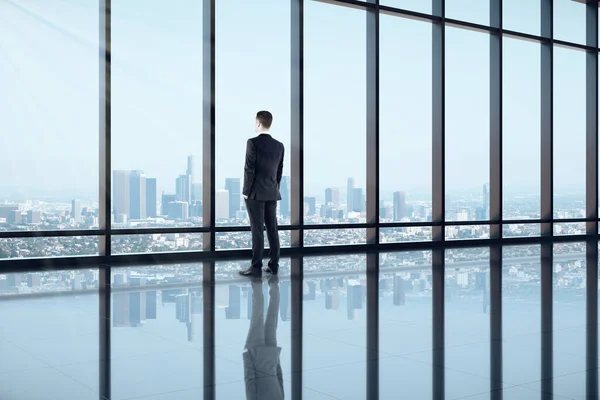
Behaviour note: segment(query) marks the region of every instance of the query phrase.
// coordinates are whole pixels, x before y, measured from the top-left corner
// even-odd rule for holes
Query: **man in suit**
[[[281,348],[277,344],[278,311],[280,304],[280,291],[278,277],[274,275],[269,278],[269,300],[266,317],[264,313],[265,304],[264,299],[262,278],[252,278],[252,301],[251,320],[243,354],[244,374],[247,400],[284,400],[284,394],[283,377],[280,359]]]
[[[244,174],[243,195],[249,216],[252,235],[252,259],[250,267],[239,272],[243,276],[255,277],[262,275],[262,260],[264,249],[264,228],[266,227],[270,250],[270,260],[264,272],[277,274],[279,266],[280,245],[278,232],[276,211],[277,207],[277,201],[281,199],[279,188],[282,176],[284,155],[284,145],[272,137],[269,132],[273,119],[272,113],[265,111],[259,111],[256,116],[255,132],[259,135],[248,140],[247,144]]]

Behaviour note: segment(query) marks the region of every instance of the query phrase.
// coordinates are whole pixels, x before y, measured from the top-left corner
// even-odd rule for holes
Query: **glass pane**
[[[239,249],[251,249],[252,245],[252,238],[250,232],[216,232],[216,250]],[[290,231],[279,230],[280,247],[290,247]],[[269,248],[268,238],[265,233],[264,243],[265,249]]]
[[[290,171],[290,14],[290,2],[265,0],[241,2],[216,1],[216,180],[217,198],[216,209],[217,225],[249,225],[246,209],[242,199],[243,178],[247,140],[261,132],[255,132],[256,112],[263,110],[271,111],[273,117],[273,124],[270,131],[273,138],[283,143],[286,151],[284,158],[284,175],[289,175]],[[289,223],[289,215],[283,216],[280,209],[280,222]],[[269,23],[257,24],[257,20],[268,18]],[[290,201],[283,189],[282,201]],[[289,176],[285,185],[289,189]]]
[[[502,227],[503,231],[502,233],[503,237],[519,237],[540,236],[540,224],[529,224],[503,224]]]
[[[20,238],[0,239],[0,259],[19,258],[43,258],[60,257],[83,256],[93,256],[98,255],[99,238],[96,236],[77,236],[75,237],[46,237]]]
[[[554,52],[554,168],[554,218],[580,218],[585,217],[586,169],[586,74],[586,53],[581,51],[555,47]]]
[[[274,276],[267,280],[253,279],[254,280],[233,281],[227,277],[217,277],[215,288],[215,305],[218,309],[215,316],[216,399],[246,399],[246,390],[253,387],[257,390],[251,392],[257,399],[280,398],[288,397],[291,392],[292,373],[291,354],[291,283],[289,279]],[[248,266],[242,262],[237,262],[237,271]],[[218,270],[223,268],[220,262],[215,265]]]
[[[577,223],[556,223],[553,225],[554,231],[554,235],[560,236],[561,235],[581,235],[586,234],[586,222],[579,222]]]
[[[489,1],[483,0],[446,0],[445,4],[446,10],[446,17],[448,18],[466,21],[484,25],[489,25],[490,15]]]
[[[585,44],[586,40],[586,5],[584,0],[554,0],[554,38],[557,39],[581,44]]]
[[[432,14],[432,1],[414,0],[380,0],[381,5],[393,7],[427,14]]]
[[[489,225],[462,225],[460,226],[446,226],[445,231],[446,239],[449,240],[480,239],[489,239],[490,231]]]
[[[111,360],[112,398],[148,397],[181,400],[192,398],[202,393],[203,337],[203,307],[202,264],[186,264],[179,266],[142,266],[135,268],[118,268],[112,270],[112,299]],[[132,385],[132,371],[136,371],[135,385]],[[168,372],[163,368],[169,364]]]
[[[112,246],[111,250],[113,254],[130,254],[153,253],[178,252],[195,251],[202,251],[202,247],[203,233],[182,233],[180,234],[155,234],[133,235],[118,235],[112,236]]]
[[[366,243],[366,229],[327,229],[323,230],[304,230],[304,246],[328,246],[337,245],[360,244]]]
[[[184,226],[201,224],[201,208],[202,100],[202,3],[191,0],[178,1],[176,6],[165,8],[164,3],[158,0],[115,1],[112,5],[112,126],[113,214],[116,228],[127,227]]]
[[[434,347],[431,339],[432,303],[432,282],[431,251],[413,251],[397,253],[380,253],[379,284],[380,295],[379,306],[379,340],[380,352],[401,357],[382,357],[380,361],[380,399],[398,398],[398,388],[401,387],[403,393],[410,393],[410,397],[415,399],[432,398],[432,369],[430,365],[410,360],[403,357],[412,354],[431,351]]]
[[[430,23],[390,16],[382,15],[380,21],[380,197],[381,207],[380,220],[385,222],[394,221],[431,221],[432,141],[432,78],[432,28]],[[409,54],[411,62],[405,62]]]
[[[489,339],[490,335],[490,256],[488,248],[445,250],[445,290],[444,294],[445,302],[445,368],[471,374],[475,377],[480,376],[490,367]],[[490,383],[488,379],[476,378],[468,385],[464,384],[463,377],[449,375],[446,380],[446,393],[448,398],[455,398],[481,392]],[[453,394],[458,391],[461,396]]]
[[[540,245],[522,246],[506,247],[502,249],[502,298],[503,376],[508,383],[523,384],[540,381],[541,377],[540,361],[541,337],[541,272]],[[539,384],[533,389],[539,389]]]
[[[303,398],[312,399],[327,396],[333,398],[363,398],[366,391],[366,316],[367,310],[366,287],[366,256],[333,256],[329,257],[304,258],[305,270],[315,270],[330,269],[338,273],[315,277],[305,276],[304,282],[303,321]],[[349,261],[353,263],[352,270],[346,269]]]
[[[541,29],[541,5],[540,0],[503,0],[502,6],[503,12],[503,28],[509,30],[536,35],[540,35]]]
[[[305,37],[304,42],[304,153],[305,161],[304,190],[306,195],[304,221],[311,224],[331,221],[316,212],[316,203],[323,205],[327,200],[331,200],[331,219],[348,222],[365,222],[366,153],[365,148],[366,132],[366,16],[363,10],[310,1],[304,4]],[[339,200],[335,201],[336,196],[328,193],[339,193]],[[324,160],[328,163],[325,169]]]
[[[98,190],[99,72],[98,50],[99,40],[98,1],[89,1],[74,5],[70,2],[29,2],[3,3],[0,7],[2,18],[0,25],[1,48],[0,53],[0,85],[3,94],[0,98],[0,119],[2,123],[0,146],[4,150],[0,160],[0,170],[5,171],[0,178],[0,231],[21,230],[98,229],[98,218],[88,218],[89,214],[97,216],[98,202]],[[81,206],[78,215],[73,215],[71,205],[72,199],[77,199]]]
[[[446,220],[453,221],[484,220],[489,219],[489,122],[489,35],[472,31],[448,27],[446,31],[446,143]]]
[[[503,166],[503,220],[540,218],[540,170],[541,122],[540,109],[541,105],[540,92],[540,44],[512,38],[504,38],[503,49]]]
[[[7,274],[0,277],[0,317],[3,322],[0,328],[0,351],[2,358],[0,365],[0,399],[41,399],[54,398],[68,400],[98,400],[99,382],[99,299],[97,287],[99,273],[98,269],[82,269],[37,273]]]
[[[571,398],[581,398],[596,397],[592,395],[586,396],[585,381],[586,359],[588,355],[586,345],[586,244],[582,243],[554,244],[553,287],[553,349],[554,375],[561,377],[553,380],[553,394]],[[563,376],[569,373],[574,375],[567,377]],[[573,374],[574,369],[579,373]],[[598,265],[592,265],[593,269]]]
[[[410,241],[432,241],[432,227],[406,227],[404,228],[380,228],[380,242],[383,243],[409,242]]]

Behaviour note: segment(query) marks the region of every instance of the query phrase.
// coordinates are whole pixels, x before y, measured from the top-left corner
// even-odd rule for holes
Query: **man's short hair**
[[[265,128],[268,129],[270,128],[272,124],[273,118],[272,114],[268,111],[259,111],[256,116],[257,121]]]

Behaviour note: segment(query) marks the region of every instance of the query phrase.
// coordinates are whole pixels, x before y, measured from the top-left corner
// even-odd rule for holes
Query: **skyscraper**
[[[354,178],[348,178],[347,185],[347,208],[346,206],[347,212],[355,211],[354,210],[353,202],[354,198],[354,191],[355,185]]]
[[[157,183],[156,178],[146,178],[146,218],[157,218]]]
[[[407,216],[406,209],[405,193],[398,191],[393,193],[393,204],[394,220],[399,221],[403,218]]]
[[[406,301],[405,280],[401,276],[397,275],[394,277],[393,300],[393,304],[396,306],[401,306],[405,305]]]
[[[3,204],[1,205],[0,206],[0,218],[8,218],[12,211],[16,211],[19,210],[19,206],[15,204]]]
[[[361,188],[354,188],[352,192],[352,209],[350,210],[357,212],[362,212],[364,211],[363,204],[363,189]]]
[[[340,199],[340,193],[339,188],[327,188],[325,192],[325,204],[332,204],[335,208],[339,207]]]
[[[191,180],[189,175],[185,174],[186,175],[181,175],[177,178],[176,183],[176,196],[178,201],[186,202],[191,205]]]
[[[196,182],[195,179],[195,158],[193,155],[189,155],[187,161],[187,168],[186,173],[190,178],[190,182],[192,183]]]
[[[187,202],[176,201],[168,203],[168,219],[188,219],[189,215],[189,205]]]
[[[304,204],[305,202],[308,206],[308,209],[307,216],[312,216],[316,214],[316,198],[314,197],[305,197],[304,200]]]
[[[196,175],[196,159],[194,155],[189,155],[187,159],[187,165],[186,174],[188,177],[190,188],[190,196],[189,201],[191,205],[195,201],[199,201],[201,196],[197,196],[197,192],[194,190],[195,188],[197,176]]]
[[[289,176],[283,176],[281,181],[280,188],[281,199],[280,206],[280,213],[283,218],[290,218],[290,180]]]
[[[241,197],[240,178],[226,178],[225,188],[229,193],[229,219],[236,218],[236,213],[240,210],[241,202]]]
[[[241,288],[236,285],[229,285],[229,304],[226,309],[226,319],[240,319],[241,313]]]
[[[169,213],[169,203],[177,201],[177,196],[172,194],[164,194],[163,192],[161,199],[161,215],[166,217]]]
[[[145,174],[141,171],[132,171],[130,177],[130,219],[145,219],[146,217],[146,178]]]
[[[218,220],[229,219],[229,193],[227,190],[217,189],[215,195],[215,218]]]
[[[195,202],[201,202],[202,200],[202,184],[199,182],[195,182],[197,183],[192,182],[192,201]]]
[[[77,199],[73,199],[72,201],[71,208],[71,218],[75,219],[75,221],[76,221],[80,220],[81,216],[81,201]]]
[[[10,224],[20,224],[22,221],[22,215],[20,210],[13,210],[15,211],[11,211],[8,216],[7,221]]]
[[[483,205],[484,219],[490,218],[489,217],[489,183],[485,183],[483,186]]]
[[[131,171],[127,170],[115,170],[113,173],[113,213],[115,216],[122,215],[130,216],[130,179]]]
[[[31,224],[37,224],[41,223],[41,211],[37,210],[29,210],[27,214],[28,223]]]

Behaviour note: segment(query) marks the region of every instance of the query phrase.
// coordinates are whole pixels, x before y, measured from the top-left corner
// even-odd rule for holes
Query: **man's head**
[[[257,133],[264,132],[268,132],[272,124],[273,118],[272,114],[268,111],[259,111],[256,116],[256,123],[255,130]]]

